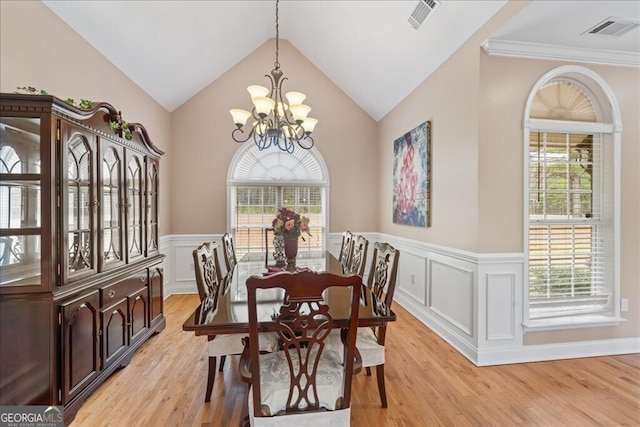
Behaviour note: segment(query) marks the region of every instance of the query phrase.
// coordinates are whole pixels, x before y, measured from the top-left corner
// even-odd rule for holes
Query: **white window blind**
[[[612,248],[612,212],[607,201],[613,196],[612,177],[612,154],[606,148],[605,137],[601,134],[531,131],[529,139],[529,231],[528,235],[529,245],[529,320],[585,314],[609,314],[613,311]]]
[[[234,200],[233,225],[237,255],[241,256],[248,252],[264,252],[264,228],[270,228],[280,206],[284,206],[302,215],[310,218],[310,237],[303,233],[299,245],[299,252],[315,250],[322,250],[325,246],[323,239],[325,226],[324,191],[323,187],[275,186],[236,186],[234,190]]]
[[[259,150],[253,144],[239,153],[230,166],[229,175],[229,215],[237,256],[241,257],[248,252],[264,252],[264,228],[270,228],[279,208],[284,207],[310,219],[310,237],[303,233],[299,243],[299,252],[322,250],[326,249],[327,207],[327,195],[328,179],[323,161],[317,151],[299,149],[290,154],[279,150]]]

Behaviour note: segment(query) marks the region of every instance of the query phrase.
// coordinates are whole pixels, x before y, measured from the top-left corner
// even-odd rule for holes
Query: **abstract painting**
[[[430,165],[431,149],[431,121],[426,121],[409,132],[398,138],[394,142],[393,189],[393,222],[397,224],[425,227],[431,226],[431,169]]]

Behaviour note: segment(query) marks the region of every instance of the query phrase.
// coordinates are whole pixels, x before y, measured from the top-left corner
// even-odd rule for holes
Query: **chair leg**
[[[220,359],[219,371],[222,372],[223,370],[226,358],[226,355],[222,355]]]
[[[367,376],[371,376],[371,370],[369,366],[368,366],[364,369],[366,369],[366,374]]]
[[[209,362],[208,373],[207,386],[205,394],[205,402],[210,402],[210,398],[212,391],[215,379],[216,357],[209,356]]]
[[[382,408],[386,408],[387,406],[386,392],[385,388],[384,373],[384,364],[376,365],[376,373],[381,403]]]

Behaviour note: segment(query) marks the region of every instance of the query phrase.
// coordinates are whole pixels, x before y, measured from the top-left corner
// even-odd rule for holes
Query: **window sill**
[[[604,327],[616,326],[627,320],[620,317],[611,317],[600,315],[588,315],[586,316],[578,316],[566,318],[546,319],[531,320],[523,324],[524,330],[526,332],[531,332],[553,330]]]

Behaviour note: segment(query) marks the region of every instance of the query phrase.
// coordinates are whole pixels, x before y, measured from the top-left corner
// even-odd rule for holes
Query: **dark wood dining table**
[[[219,295],[217,301],[212,297],[205,298],[183,324],[183,330],[193,332],[197,335],[211,335],[248,333],[249,330],[246,281],[251,275],[259,275],[270,274],[265,266],[264,254],[248,253],[240,259],[234,268],[223,280],[224,292]],[[363,286],[358,326],[379,326],[396,319],[395,313],[382,301],[369,291],[367,287]],[[326,271],[336,274],[342,274],[342,267],[338,259],[329,252],[318,252],[300,253],[296,259],[295,270],[308,269],[318,272]],[[272,324],[272,316],[278,312],[284,298],[283,290],[270,290],[258,294],[258,314],[262,329],[267,330]],[[329,288],[326,292],[325,296],[335,323],[348,325],[350,295],[345,294],[345,289]]]

